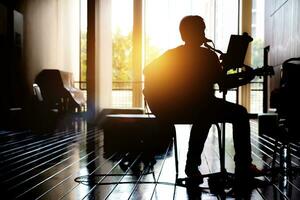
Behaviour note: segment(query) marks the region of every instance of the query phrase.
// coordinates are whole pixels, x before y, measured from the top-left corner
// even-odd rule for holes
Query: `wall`
[[[0,80],[2,88],[2,94],[0,98],[0,106],[6,110],[13,107],[20,107],[24,104],[24,100],[27,93],[26,82],[25,84],[26,71],[23,66],[23,61],[22,57],[23,53],[23,15],[19,12],[14,9],[14,4],[0,4],[0,60],[1,76]]]
[[[265,46],[270,45],[269,58],[269,65],[273,66],[275,67],[276,75],[270,79],[269,84],[269,91],[271,91],[275,88],[279,86],[280,74],[280,66],[283,62],[289,58],[294,57],[300,57],[300,11],[300,0],[266,0],[265,11]]]
[[[62,0],[64,1],[56,0],[24,0],[20,2],[20,9],[24,17],[24,54],[25,68],[27,69],[28,77],[28,85],[32,85],[35,77],[42,69],[49,68],[59,69],[65,71],[75,72],[74,69],[79,69],[79,53],[80,49],[79,42],[79,0]]]
[[[300,56],[300,11],[300,0],[266,0],[266,10],[265,17],[266,21],[265,26],[265,37],[266,45],[270,45],[270,58],[269,63],[274,66],[279,65],[285,60],[292,57]]]

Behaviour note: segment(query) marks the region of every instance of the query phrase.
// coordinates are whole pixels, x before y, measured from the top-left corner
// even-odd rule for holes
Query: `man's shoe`
[[[185,170],[185,172],[188,178],[188,180],[192,182],[192,183],[201,184],[203,183],[203,177],[200,171],[199,170],[197,165],[186,165]]]
[[[251,164],[248,166],[236,165],[235,174],[237,176],[248,176],[250,178],[262,176],[266,175],[266,171],[265,170],[261,170],[256,167],[256,165],[252,164]]]
[[[251,195],[252,191],[255,187],[254,181],[254,177],[251,177],[249,173],[244,173],[242,174],[236,173],[235,176],[233,183],[232,188],[227,194],[229,196],[236,199],[250,200]]]
[[[270,185],[271,184],[267,181],[262,180],[252,177],[253,178],[245,177],[236,177],[233,183],[232,189],[226,194],[229,196],[238,199],[250,199],[252,192],[255,188],[262,188]]]
[[[266,172],[263,170],[258,169],[256,166],[257,165],[251,164],[249,167],[249,173],[251,177],[257,177],[266,175]]]
[[[251,195],[252,191],[250,189],[246,188],[237,188],[233,187],[232,189],[227,192],[226,191],[226,196],[236,199],[243,200],[249,200],[251,199]]]

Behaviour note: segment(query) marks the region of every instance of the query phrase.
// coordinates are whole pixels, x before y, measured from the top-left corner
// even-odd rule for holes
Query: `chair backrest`
[[[62,80],[59,70],[53,69],[44,69],[37,75],[35,79],[35,83],[39,86],[42,92],[44,100],[51,104],[59,103],[65,92],[65,89]]]
[[[300,140],[300,135],[297,131],[300,117],[299,118],[300,112],[300,100],[298,96],[299,96],[300,88],[299,80],[300,72],[300,57],[298,58],[293,58],[289,59],[283,63],[282,68],[281,88],[284,88],[283,93],[283,100],[284,98],[283,104],[285,104],[284,108],[286,109],[285,111],[287,123],[288,131],[291,137],[296,138],[294,139]]]
[[[72,87],[71,78],[72,80],[72,73],[68,72],[64,72],[56,69],[45,69],[38,73],[35,79],[35,83],[40,87],[41,93],[45,104],[49,107],[56,107],[59,105],[61,106],[61,110],[68,111],[74,111],[81,108],[79,103],[84,104],[85,100],[82,91],[76,89]],[[66,86],[64,83],[65,80]]]

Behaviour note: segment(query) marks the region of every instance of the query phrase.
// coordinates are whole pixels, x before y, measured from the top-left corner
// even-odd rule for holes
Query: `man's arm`
[[[238,73],[228,74],[226,72],[222,72],[222,73],[220,76],[220,78],[218,84],[220,88],[221,92],[222,91],[248,84],[255,76],[255,75],[252,68],[248,66],[244,66],[243,69],[243,71]]]

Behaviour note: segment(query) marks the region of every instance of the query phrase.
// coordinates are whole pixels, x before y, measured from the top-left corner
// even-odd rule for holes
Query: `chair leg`
[[[225,125],[223,122],[222,127],[222,131],[221,129],[219,125],[220,124],[215,124],[217,128],[218,134],[219,156],[220,154],[220,172],[218,172],[206,175],[204,176],[208,177],[208,184],[211,192],[221,194],[225,192],[225,189],[227,189],[231,188],[233,183],[234,175],[233,173],[228,173],[225,167]]]
[[[280,141],[276,140],[274,146],[273,156],[272,158],[271,171],[270,169],[272,177],[275,177],[276,173],[276,161],[278,149],[279,142]]]
[[[179,171],[178,162],[178,154],[177,143],[177,139],[176,132],[175,130],[173,137],[174,146],[175,160],[175,165],[176,175],[176,179],[177,181]]]
[[[291,149],[290,144],[287,144],[287,148],[286,151],[287,155],[286,162],[287,171],[288,175],[292,175],[293,172],[292,171],[291,155]]]
[[[292,165],[291,154],[291,145],[288,143],[282,142],[284,143],[279,146],[279,142],[277,139],[274,145],[274,148],[272,164],[270,169],[271,175],[273,180],[277,180],[275,179],[277,175],[280,175],[281,179],[283,177],[287,177],[291,178],[300,173],[300,167],[298,166],[294,166]],[[279,153],[279,166],[276,167],[276,163],[277,153]]]
[[[220,170],[223,174],[224,173],[226,172],[225,165],[225,133],[224,131],[225,125],[223,122],[222,126],[223,130],[223,134],[222,136],[222,131],[219,125],[217,124],[215,124],[217,128],[218,136],[219,156],[220,154]]]
[[[277,148],[278,150],[278,146],[279,142],[280,141],[276,140],[274,145],[272,163],[271,167],[274,168],[276,163],[276,159],[277,155],[276,155],[278,151]]]
[[[282,145],[280,149],[280,173],[282,173],[282,175],[287,176],[290,174],[289,169],[290,171],[291,163],[290,158],[289,145],[287,144],[282,144]]]

